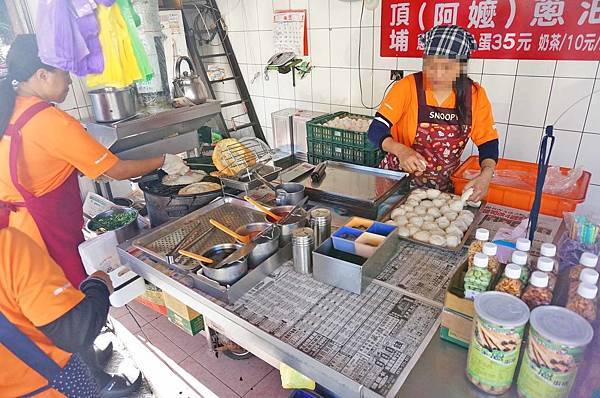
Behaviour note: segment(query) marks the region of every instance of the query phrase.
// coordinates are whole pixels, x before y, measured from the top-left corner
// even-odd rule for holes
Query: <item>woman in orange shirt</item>
[[[493,118],[491,106],[484,89],[466,76],[466,65],[471,52],[476,48],[475,38],[460,26],[436,26],[421,37],[424,47],[423,72],[408,76],[396,83],[384,99],[369,129],[369,140],[387,153],[380,167],[395,170],[403,170],[413,175],[413,180],[416,185],[448,190],[451,184],[450,177],[459,165],[461,156],[469,138],[478,146],[481,169],[481,173],[467,184],[465,190],[472,187],[474,191],[469,200],[478,201],[485,197],[496,166],[499,152],[498,147],[499,141]]]
[[[42,63],[38,56],[38,50],[35,35],[20,35],[14,40],[7,57],[8,76],[0,84],[0,219],[8,219],[9,225],[24,232],[48,252],[61,267],[72,284],[77,287],[86,276],[78,251],[78,245],[84,240],[82,232],[83,220],[82,206],[77,175],[80,172],[93,179],[103,175],[119,180],[141,175],[161,167],[168,173],[185,173],[188,169],[178,156],[168,155],[142,160],[121,160],[93,139],[77,120],[50,104],[65,101],[71,81],[68,73]]]

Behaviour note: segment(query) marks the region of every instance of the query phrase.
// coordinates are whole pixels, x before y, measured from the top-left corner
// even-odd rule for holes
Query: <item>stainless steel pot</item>
[[[236,262],[218,269],[213,268],[209,265],[200,262],[203,274],[207,277],[220,283],[226,285],[230,285],[234,283],[246,274],[248,270],[248,265],[247,258],[243,258]],[[216,255],[223,256],[225,252],[225,257],[242,247],[242,245],[236,244],[220,244],[212,247],[201,255],[213,259]]]
[[[305,195],[305,189],[304,185],[297,183],[289,182],[287,183],[283,183],[276,186],[275,189],[277,195],[276,200],[277,205],[281,206],[290,205],[295,205],[303,199]]]
[[[302,209],[298,209],[295,216],[288,220],[285,225],[280,225],[281,231],[281,236],[280,238],[282,242],[291,242],[291,236],[293,231],[306,225],[307,214],[306,210]],[[278,206],[270,208],[271,211],[277,215],[282,216],[286,216],[295,206]],[[271,223],[275,221],[267,216],[265,216],[266,221]]]
[[[258,238],[256,246],[249,255],[248,260],[248,266],[252,268],[258,265],[275,253],[279,248],[279,241],[281,234],[280,227],[275,226],[270,233],[268,233]],[[270,223],[262,222],[255,223],[252,223],[239,227],[235,232],[241,235],[249,235],[255,232],[259,233],[263,231],[271,225]]]
[[[133,86],[121,89],[109,87],[95,90],[88,92],[90,98],[93,116],[97,122],[113,122],[129,118],[136,114],[136,98]]]
[[[121,243],[138,235],[140,231],[137,219],[138,215],[138,211],[132,208],[127,208],[116,208],[108,210],[98,214],[87,222],[86,227],[88,230],[99,235],[108,231],[100,231],[94,224],[100,219],[114,215],[127,212],[130,213],[135,214],[135,218],[129,223],[119,228],[114,230],[118,242]]]

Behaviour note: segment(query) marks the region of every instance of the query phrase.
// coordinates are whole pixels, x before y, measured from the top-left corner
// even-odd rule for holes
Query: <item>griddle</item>
[[[311,200],[316,201],[351,207],[363,207],[374,208],[378,206],[395,192],[408,182],[408,174],[406,173],[332,161],[326,161],[326,169],[324,177],[318,182],[313,182],[310,175],[306,175],[297,181],[305,186],[305,191]]]

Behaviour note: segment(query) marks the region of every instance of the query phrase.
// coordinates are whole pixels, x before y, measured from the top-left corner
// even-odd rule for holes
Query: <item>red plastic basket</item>
[[[529,188],[514,187],[509,185],[491,184],[486,198],[488,202],[529,211],[533,203],[535,195],[534,185],[538,165],[534,163],[505,159],[499,159],[496,170],[516,170],[526,172],[531,178],[531,183]],[[551,216],[562,217],[564,212],[570,212],[575,210],[577,205],[585,201],[586,196],[591,177],[591,173],[584,171],[577,184],[571,191],[561,195],[543,193],[540,212]],[[456,194],[461,194],[469,179],[463,177],[467,171],[480,169],[478,156],[471,156],[457,169],[451,177]],[[561,172],[567,172],[572,169],[561,167]]]

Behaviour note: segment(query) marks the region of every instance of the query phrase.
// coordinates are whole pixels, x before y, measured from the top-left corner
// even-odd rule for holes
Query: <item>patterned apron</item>
[[[427,105],[422,73],[416,73],[415,79],[418,101],[418,124],[415,139],[412,148],[426,159],[428,164],[426,170],[420,175],[413,176],[413,181],[416,186],[423,186],[436,188],[446,192],[450,187],[450,177],[460,164],[460,159],[470,135],[472,117],[471,112],[471,89],[467,93],[467,104],[468,114],[465,123],[466,127],[461,127],[458,121],[458,114],[456,109],[436,107]],[[399,170],[400,163],[395,155],[388,153],[380,164],[380,168]]]

